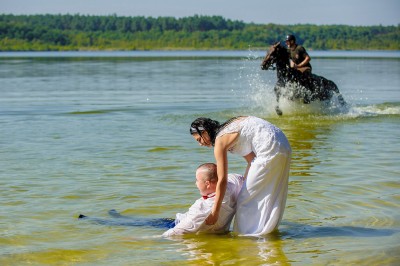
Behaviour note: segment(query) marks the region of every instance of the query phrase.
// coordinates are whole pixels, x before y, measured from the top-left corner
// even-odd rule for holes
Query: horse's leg
[[[338,97],[338,100],[341,105],[342,106],[348,105],[347,104],[342,95],[341,94],[340,92],[337,97]]]
[[[327,80],[331,91],[332,91],[339,94],[340,93],[338,88],[336,84],[332,81],[331,80]]]
[[[295,88],[293,89],[292,98],[294,98],[290,100],[297,99],[301,99],[304,104],[308,104],[313,100],[314,88],[313,84],[313,80],[309,71],[307,71],[303,73],[300,71],[296,69],[295,69],[291,72],[292,76],[291,81],[296,84]]]
[[[338,95],[338,97],[337,95],[339,103],[343,106],[347,105],[347,104],[339,90],[337,86],[333,81],[332,83],[334,87],[333,91]]]
[[[317,100],[322,101],[329,100],[333,96],[333,92],[331,92],[335,89],[336,85],[331,81],[324,78],[324,77],[313,74],[312,77],[313,78],[311,94],[311,101],[313,101]]]
[[[318,91],[317,98],[321,101],[329,100],[331,99],[333,95],[332,90],[334,89],[335,85],[332,81],[328,80],[327,79],[323,77],[319,77],[321,81],[319,87],[317,91]]]
[[[274,90],[274,91],[276,98],[277,103],[279,103],[279,101],[281,94],[281,86],[277,85],[275,85]]]
[[[274,88],[275,95],[276,97],[277,105],[275,106],[275,110],[278,115],[282,115],[283,114],[280,108],[279,107],[279,101],[281,94],[281,89],[282,87],[280,85],[276,84]]]
[[[316,87],[317,82],[315,79],[315,75],[311,74],[311,72],[309,71],[307,71],[303,73],[303,78],[302,76],[303,81],[303,85],[306,89],[303,94],[303,102],[304,104],[308,104],[315,100],[317,89],[318,91],[317,85]]]
[[[347,104],[340,92],[337,86],[333,81],[329,80],[327,80],[328,87],[331,94],[329,98],[330,99],[333,95],[332,91],[333,92],[337,94],[337,96],[338,100],[341,106],[345,106]]]
[[[332,90],[337,94],[338,101],[341,106],[346,106],[347,104],[342,95],[339,91],[339,90],[335,84],[334,84],[336,89]]]

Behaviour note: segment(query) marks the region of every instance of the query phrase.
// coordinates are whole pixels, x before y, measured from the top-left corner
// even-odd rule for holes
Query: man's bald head
[[[217,168],[216,164],[212,163],[204,163],[198,167],[195,174],[202,178],[203,181],[217,182],[218,178],[217,173]]]

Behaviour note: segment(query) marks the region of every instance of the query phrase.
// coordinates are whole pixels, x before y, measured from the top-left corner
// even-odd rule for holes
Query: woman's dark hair
[[[205,131],[209,134],[212,144],[213,145],[214,145],[216,136],[219,131],[220,125],[218,121],[203,117],[198,118],[192,122],[190,129],[190,133],[191,135],[195,134],[199,134],[201,137],[201,131]]]
[[[193,121],[190,128],[190,134],[192,135],[197,133],[201,136],[201,131],[206,131],[209,135],[211,139],[212,144],[214,147],[216,137],[219,131],[241,116],[237,116],[230,119],[225,122],[221,125],[218,121],[213,120],[209,118],[200,117]]]
[[[233,117],[224,122],[220,127],[220,131],[221,130],[230,124],[237,119],[242,117],[244,116],[235,116],[237,117]]]

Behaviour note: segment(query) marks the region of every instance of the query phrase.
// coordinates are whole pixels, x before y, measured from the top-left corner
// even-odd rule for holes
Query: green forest
[[[241,21],[235,21],[218,16],[196,16],[182,18],[166,17],[123,17],[114,15],[108,16],[64,15],[20,15],[0,14],[0,51],[57,51],[92,50],[246,50],[250,48],[264,48],[278,41],[283,41],[287,34],[294,34],[297,38],[297,42],[312,50],[400,50],[400,25],[386,26],[379,25],[373,26],[323,25],[300,24],[292,25],[245,23]]]

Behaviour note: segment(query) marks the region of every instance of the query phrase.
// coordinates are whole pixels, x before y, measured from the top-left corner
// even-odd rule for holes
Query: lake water
[[[400,265],[400,52],[311,52],[313,69],[315,73],[335,81],[349,105],[348,109],[335,108],[326,110],[289,103],[283,103],[284,116],[275,115],[273,88],[276,80],[274,71],[263,71],[259,68],[264,51],[222,52],[132,52],[0,53],[0,203],[0,265],[293,265]],[[194,171],[201,162],[214,161],[212,150],[197,145],[188,132],[189,125],[197,117],[204,116],[223,121],[235,115],[253,115],[261,117],[279,126],[287,135],[293,150],[287,207],[279,231],[263,238],[245,238],[232,235],[192,235],[174,239],[164,239],[158,236],[165,230],[151,227],[114,226],[99,225],[77,219],[79,214],[108,219],[108,210],[115,209],[125,215],[140,218],[174,217],[177,212],[184,212],[199,196],[194,183]],[[230,156],[229,172],[243,173],[246,165],[242,158]]]

